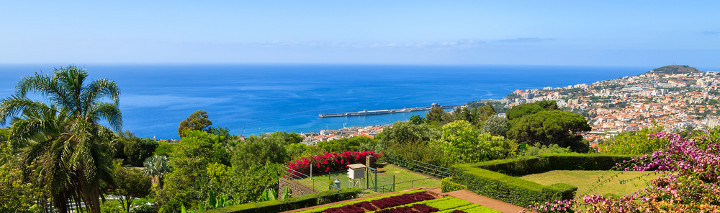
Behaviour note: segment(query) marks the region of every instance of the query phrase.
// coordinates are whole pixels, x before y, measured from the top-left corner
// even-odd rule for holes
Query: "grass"
[[[428,187],[426,188],[440,187],[441,183],[441,180],[422,175],[391,164],[388,164],[383,167],[378,169],[377,177],[378,181],[378,190],[382,190],[382,186],[384,185],[386,190],[385,191],[389,190],[390,186],[393,182],[393,177],[396,183],[395,187],[395,191],[399,191],[417,187]],[[324,182],[323,187],[326,183],[332,185],[332,182],[337,178],[341,183],[341,188],[349,188],[348,179],[346,171],[342,171],[327,175],[314,176],[313,178],[318,182]],[[363,188],[367,188],[367,182],[363,179],[360,184]],[[376,194],[371,191],[368,195]],[[375,186],[371,183],[371,188]],[[307,180],[302,183],[308,183]],[[374,173],[370,173],[374,177]]]
[[[604,195],[610,193],[619,196],[631,194],[648,186],[650,180],[658,176],[658,175],[651,172],[627,171],[606,171],[568,170],[556,170],[548,172],[528,175],[519,178],[545,185],[549,185],[557,183],[567,183],[578,187],[577,195],[586,195],[593,194]]]

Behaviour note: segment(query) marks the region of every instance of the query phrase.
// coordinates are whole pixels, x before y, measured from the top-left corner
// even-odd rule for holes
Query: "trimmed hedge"
[[[524,180],[513,176],[519,176],[555,170],[608,170],[624,160],[629,160],[630,156],[588,154],[545,154],[542,155],[490,161],[471,164],[460,164],[453,166],[457,172],[453,177],[453,181],[464,185],[473,192],[520,206],[527,206],[536,203],[573,198],[578,187],[562,183],[546,186],[533,182]]]
[[[443,193],[446,192],[448,192],[460,190],[467,189],[467,187],[463,185],[456,183],[452,181],[452,175],[451,177],[443,178],[441,181],[441,189]]]
[[[536,156],[528,156],[516,158],[489,161],[473,164],[474,166],[485,169],[498,172],[509,175],[516,176],[520,176],[545,172],[555,170],[611,170],[616,164],[626,160],[630,160],[632,156],[624,155],[583,154],[571,153],[566,154],[543,154]]]
[[[249,203],[205,211],[208,213],[254,213],[277,212],[292,210],[297,209],[345,200],[354,198],[363,191],[355,188],[348,188],[350,189],[345,189],[329,191],[313,194],[309,194],[293,198],[291,198],[281,201],[277,200],[254,203]]]

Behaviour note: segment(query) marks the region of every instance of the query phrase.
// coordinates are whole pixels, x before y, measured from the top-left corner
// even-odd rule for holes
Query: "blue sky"
[[[71,64],[106,63],[267,63],[374,64],[427,64],[450,65],[485,64],[542,65],[658,66],[675,63],[704,67],[719,67],[720,43],[720,2],[715,1],[406,1],[216,1],[4,1],[0,10],[0,63],[48,63]]]

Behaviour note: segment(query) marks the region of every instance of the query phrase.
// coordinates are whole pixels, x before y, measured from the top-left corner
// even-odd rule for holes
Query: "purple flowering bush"
[[[634,193],[617,198],[598,195],[587,195],[568,200],[542,203],[529,206],[529,210],[540,212],[720,212],[720,138],[717,134],[720,130],[716,129],[708,133],[683,137],[679,134],[660,132],[649,134],[648,139],[664,140],[668,141],[665,147],[660,148],[649,154],[638,156],[617,165],[618,168],[628,171],[659,171],[662,175],[652,180],[649,187]]]

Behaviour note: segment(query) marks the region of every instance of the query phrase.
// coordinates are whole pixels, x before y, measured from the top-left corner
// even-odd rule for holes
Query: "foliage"
[[[122,167],[120,163],[116,163],[113,177],[116,183],[111,187],[110,194],[117,195],[125,211],[129,213],[133,199],[147,196],[151,190],[151,182],[150,178],[142,173],[142,172],[132,168]]]
[[[0,212],[39,212],[41,207],[40,205],[35,204],[42,194],[39,188],[33,184],[23,181],[22,171],[10,162],[4,162],[0,166]]]
[[[169,157],[173,150],[175,145],[177,145],[176,143],[160,142],[159,141],[158,145],[153,153],[153,155],[156,155]]]
[[[163,181],[164,175],[172,171],[169,165],[169,162],[166,156],[153,155],[155,156],[147,158],[143,164],[145,168],[141,171],[148,175],[155,176],[157,179],[159,188],[163,188]]]
[[[513,126],[507,133],[509,138],[518,140],[518,142],[534,143],[538,142],[544,145],[557,144],[563,147],[570,147],[571,150],[578,152],[589,152],[589,147],[586,141],[585,143],[579,133],[592,130],[583,116],[579,114],[557,110],[550,111],[542,111],[535,114],[525,116],[513,121]]]
[[[446,158],[452,162],[462,163],[477,162],[488,160],[505,158],[513,156],[518,145],[511,141],[498,136],[492,136],[488,133],[478,134],[478,131],[467,121],[461,120],[449,123],[443,126],[442,137],[438,144],[445,150]]]
[[[440,132],[436,130],[425,125],[420,125],[414,124],[410,122],[404,121],[398,121],[391,126],[384,129],[382,137],[379,139],[378,144],[381,147],[385,147],[385,149],[390,150],[394,149],[396,147],[400,147],[410,143],[425,142],[440,138]],[[379,151],[387,151],[385,150],[376,150]]]
[[[189,115],[188,117],[179,124],[178,133],[179,137],[181,138],[185,137],[186,131],[196,130],[197,131],[205,131],[209,132],[209,129],[212,124],[212,121],[208,119],[207,112],[202,110],[198,110]]]
[[[283,145],[288,145],[292,144],[301,143],[304,139],[302,136],[296,133],[292,132],[293,133],[288,133],[283,131],[279,131],[273,133],[268,136],[268,138],[273,139],[279,139],[283,141],[284,141]]]
[[[314,156],[307,158],[303,158],[294,162],[288,162],[288,172],[291,176],[288,178],[296,178],[299,172],[308,175],[310,174],[310,167],[313,166],[313,175],[348,169],[346,165],[358,163],[364,164],[366,160],[366,156],[372,156],[375,160],[381,156],[373,151],[360,152],[346,151],[341,153],[333,152],[318,156]]]
[[[102,213],[126,213],[126,212],[121,206],[123,205],[119,202],[114,200],[106,200],[100,204],[101,210]]]
[[[520,118],[525,116],[534,114],[544,110],[544,108],[537,104],[531,103],[525,103],[527,104],[522,104],[514,106],[506,112],[506,117],[510,120],[512,120]]]
[[[98,124],[101,119],[105,121],[115,130],[120,131],[122,124],[122,117],[118,107],[120,90],[115,82],[107,79],[98,79],[87,83],[88,72],[73,66],[62,68],[56,68],[51,76],[37,73],[22,78],[16,87],[16,94],[2,100],[0,104],[0,124],[12,119],[12,140],[27,147],[22,157],[25,172],[32,173],[34,183],[43,188],[49,197],[53,198],[53,206],[60,212],[66,212],[69,204],[67,198],[72,196],[75,202],[84,202],[89,212],[100,213],[99,188],[101,183],[112,183],[110,158],[112,153],[109,144],[115,135],[107,128]],[[50,106],[42,102],[36,102],[27,98],[27,92],[34,92],[45,97],[51,102]],[[107,97],[112,103],[103,102]]]
[[[169,159],[169,163],[173,171],[165,176],[166,180],[163,190],[159,193],[159,197],[156,201],[162,205],[159,212],[177,211],[183,205],[190,207],[201,200],[201,195],[207,194],[209,190],[219,191],[220,186],[215,183],[210,181],[211,177],[208,173],[208,166],[214,163],[229,165],[229,154],[225,144],[221,143],[221,137],[204,131],[200,131],[190,130],[174,148]]]
[[[473,125],[478,126],[486,122],[489,117],[496,115],[496,111],[489,102],[485,106],[467,107],[460,108],[456,108],[453,112],[454,121],[463,120],[467,121]],[[451,121],[445,120],[446,123]]]
[[[487,133],[489,133],[494,136],[506,136],[506,132],[510,129],[511,126],[509,121],[507,118],[503,118],[496,116],[498,115],[494,115],[490,117],[489,117],[482,127],[482,132]]]
[[[117,141],[115,144],[115,149],[116,153],[114,158],[118,158],[123,159],[123,163],[133,166],[138,167],[142,166],[145,159],[153,155],[153,153],[158,146],[158,143],[153,139],[146,138],[142,139],[136,136],[132,133],[128,131],[124,133],[120,133]]]
[[[604,153],[638,155],[648,154],[665,147],[670,142],[661,138],[656,138],[648,137],[650,134],[663,131],[656,126],[655,128],[644,128],[639,131],[628,131],[620,133],[612,139],[601,145],[599,150]]]
[[[443,193],[445,192],[449,192],[454,191],[467,189],[467,187],[463,185],[456,183],[452,181],[452,175],[451,177],[447,177],[442,179],[441,184],[441,189]]]
[[[431,109],[426,114],[425,118],[426,118],[428,123],[442,124],[443,122],[443,117],[447,116],[447,112],[441,107],[431,107]]]
[[[303,208],[311,206],[319,205],[350,199],[357,197],[361,193],[360,189],[351,188],[349,189],[345,189],[329,191],[313,194],[309,194],[281,201],[277,200],[254,203],[249,203],[216,209],[208,210],[207,213],[243,213],[266,212],[277,212],[286,211]]]
[[[414,124],[418,125],[421,124],[425,124],[427,121],[428,120],[424,117],[419,115],[414,115],[410,117],[409,121]]]
[[[230,182],[227,182],[221,189],[220,193],[231,195],[234,203],[256,202],[265,190],[270,189],[278,189],[278,179],[283,176],[284,172],[288,169],[282,164],[269,164],[265,166],[248,169],[239,169],[234,167],[231,174]]]
[[[332,152],[355,151],[370,151],[376,146],[377,140],[364,136],[356,136],[349,138],[343,138],[334,140],[326,141],[321,141],[316,145],[321,148],[323,152]]]
[[[237,169],[247,169],[264,166],[265,165],[275,163],[285,163],[290,159],[285,148],[285,139],[281,137],[267,137],[250,136],[246,140],[241,142],[236,145],[232,158],[232,165]]]
[[[302,157],[304,153],[308,146],[302,143],[293,143],[295,144],[290,144],[285,146],[286,152],[289,158],[293,160]]]
[[[548,146],[544,145],[542,145],[539,143],[535,143],[535,144],[531,146],[527,146],[525,150],[523,151],[522,155],[529,156],[533,156],[541,154],[554,154],[571,153],[571,150],[568,148],[563,148],[556,144],[552,144]]]
[[[404,158],[427,163],[440,166],[447,166],[455,162],[451,161],[447,159],[444,152],[443,147],[437,143],[421,142],[415,142],[407,143],[404,145],[395,147],[392,151],[393,154],[400,156]],[[413,166],[408,166],[411,168]]]

